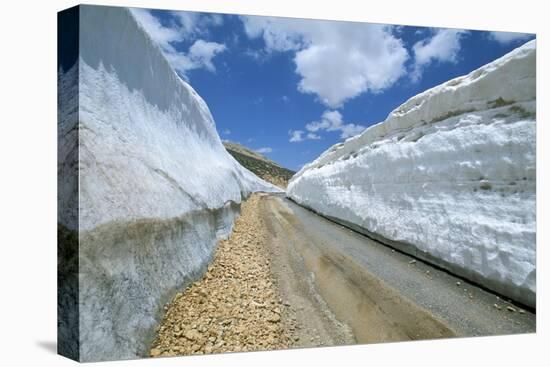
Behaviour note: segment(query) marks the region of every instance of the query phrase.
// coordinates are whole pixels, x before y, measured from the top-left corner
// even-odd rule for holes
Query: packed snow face
[[[173,71],[160,51],[127,8],[80,6],[80,31],[79,62],[71,70],[60,75],[59,88],[74,91],[74,83],[78,83],[78,119],[68,119],[75,113],[63,109],[64,102],[60,101],[60,125],[78,132],[78,136],[61,134],[59,146],[71,148],[78,143],[78,201],[67,202],[60,212],[60,223],[72,230],[79,230],[79,255],[80,361],[132,358],[146,355],[164,303],[170,299],[174,292],[199,276],[211,259],[217,240],[229,234],[241,200],[256,191],[276,192],[281,190],[260,179],[237,163],[224,149],[207,106],[197,93]],[[78,206],[78,229],[74,224],[74,206]],[[66,94],[71,99],[71,93],[60,92],[60,98]],[[78,71],[78,78],[73,77],[75,67]],[[74,184],[66,189],[73,193]]]
[[[366,129],[363,133],[331,148],[296,174],[289,183],[287,195],[298,203],[446,268],[473,281],[527,305],[535,307],[536,289],[536,148],[536,90],[535,85],[536,43],[532,41],[467,75],[449,81],[415,96],[392,112],[385,121]]]

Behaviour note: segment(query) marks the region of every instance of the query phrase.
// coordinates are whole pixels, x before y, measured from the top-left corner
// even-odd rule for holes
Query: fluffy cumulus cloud
[[[246,35],[250,38],[256,38],[263,37],[266,51],[284,51],[297,50],[305,45],[303,35],[308,29],[308,22],[287,18],[276,18],[253,16],[244,16],[241,17]]]
[[[342,115],[339,111],[332,110],[328,110],[324,112],[319,120],[311,122],[305,125],[305,130],[293,130],[289,131],[290,138],[289,142],[300,142],[306,140],[316,140],[321,139],[320,132],[340,132],[340,138],[345,139],[356,135],[362,132],[366,127],[360,124],[348,123],[344,123]]]
[[[216,69],[213,63],[213,58],[218,54],[226,50],[226,45],[218,43],[205,41],[199,37],[207,36],[209,26],[218,26],[223,23],[223,19],[220,15],[214,14],[205,14],[186,12],[171,12],[172,22],[168,25],[164,25],[148,10],[144,9],[132,8],[131,11],[134,16],[154,41],[158,43],[167,59],[175,69],[185,76],[188,71],[202,68],[214,72]],[[185,53],[174,48],[174,43],[195,40]]]
[[[170,12],[173,18],[177,20],[179,24],[174,24],[173,26],[179,29],[180,33],[188,37],[198,37],[207,35],[209,27],[214,26],[221,26],[223,23],[223,17],[218,14],[210,14],[191,12],[185,12],[173,11],[175,12]],[[147,11],[146,9],[141,11]]]
[[[511,32],[489,32],[489,38],[501,44],[505,45],[516,42],[521,41],[525,41],[531,36],[530,34]]]
[[[419,80],[425,67],[434,62],[446,62],[455,63],[458,61],[458,57],[461,46],[461,40],[463,36],[467,34],[467,31],[455,29],[436,29],[432,36],[418,42],[414,44],[413,48],[414,58],[414,65],[412,73],[412,79],[416,81]]]
[[[178,31],[178,29],[174,28],[164,27],[156,17],[152,15],[149,10],[137,8],[130,8],[132,14],[151,37],[155,41],[164,49],[168,49],[172,48],[171,43],[174,42],[181,42],[185,37],[186,33]]]
[[[289,142],[300,142],[304,140],[304,131],[302,130],[289,130],[289,136],[290,134]]]
[[[215,71],[215,68],[211,60],[219,53],[227,49],[225,45],[213,42],[207,42],[203,40],[197,40],[189,49],[188,57],[195,63],[199,66],[204,66],[207,70],[211,71]]]
[[[320,140],[321,138],[321,136],[317,134],[310,132],[305,135],[305,137],[309,140]]]
[[[333,111],[327,110],[322,115],[320,120],[309,123],[305,126],[305,129],[310,132],[316,132],[324,130],[327,131],[340,131],[340,137],[343,139],[356,135],[362,132],[365,128],[365,126],[357,124],[351,123],[344,123],[341,113],[337,111]]]
[[[296,72],[301,78],[298,85],[299,92],[315,94],[320,102],[331,108],[340,107],[348,100],[368,91],[377,93],[393,85],[406,72],[405,63],[409,56],[402,42],[394,36],[391,27],[372,24],[323,21],[307,21],[284,18],[254,17],[242,17],[245,32],[249,38],[262,38],[265,45],[264,52],[293,52]]]
[[[301,130],[291,130],[289,131],[290,139],[289,137],[289,142],[301,142],[305,140],[320,140],[321,136],[315,133]]]

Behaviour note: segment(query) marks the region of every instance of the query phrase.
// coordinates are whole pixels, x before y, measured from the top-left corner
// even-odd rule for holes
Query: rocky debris
[[[237,219],[231,238],[220,242],[213,261],[203,278],[176,295],[166,308],[166,313],[150,352],[150,357],[281,349],[293,346],[299,340],[294,333],[297,327],[292,307],[288,301],[282,299],[270,272],[268,256],[261,245],[266,237],[265,227],[258,214],[258,197],[253,194],[242,206],[241,216]]]
[[[191,329],[186,332],[184,336],[188,339],[188,340],[193,341],[201,339],[202,336],[201,333],[194,329]],[[175,333],[179,334],[176,336],[180,336],[182,334],[178,332]],[[177,329],[177,326],[176,327]]]
[[[280,315],[276,313],[273,313],[269,315],[267,319],[269,322],[276,323],[280,321]]]

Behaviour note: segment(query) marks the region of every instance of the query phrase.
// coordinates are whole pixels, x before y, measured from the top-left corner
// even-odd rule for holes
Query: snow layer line
[[[536,153],[536,90],[535,86],[536,42],[531,41],[506,55],[464,76],[456,78],[413,97],[393,111],[386,120],[367,129],[362,133],[330,148],[314,161],[301,169],[291,180],[286,195],[300,204],[391,243],[517,301],[535,308],[536,288]]]

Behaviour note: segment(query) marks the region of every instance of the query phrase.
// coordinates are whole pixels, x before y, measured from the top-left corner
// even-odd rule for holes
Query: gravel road
[[[338,319],[351,327],[358,342],[374,342],[459,336],[499,335],[536,332],[536,315],[529,311],[477,286],[382,244],[352,230],[330,221],[308,210],[281,196],[262,196],[262,212],[271,234],[272,247],[281,248],[290,247],[300,253],[306,267],[314,278],[316,287]]]
[[[528,333],[536,332],[536,315],[470,283],[309,211],[280,195],[255,194],[242,205],[242,212],[229,239],[220,242],[214,259],[204,277],[180,292],[165,308],[164,318],[149,352],[152,357],[163,356],[280,349],[455,337]]]

